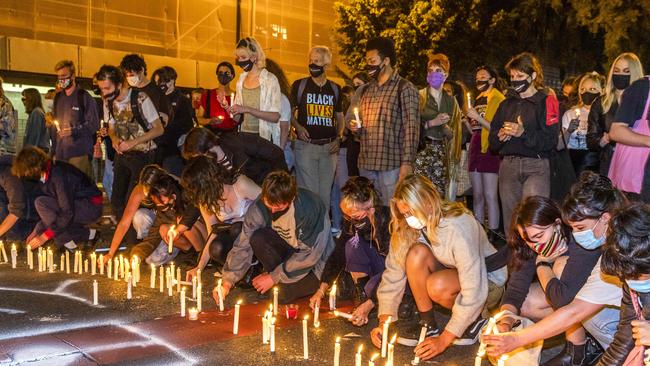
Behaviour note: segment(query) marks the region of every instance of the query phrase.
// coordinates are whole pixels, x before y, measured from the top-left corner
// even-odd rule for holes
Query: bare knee
[[[408,272],[411,269],[419,269],[428,268],[432,260],[433,255],[430,250],[426,245],[422,244],[414,244],[409,250],[406,257],[406,267]]]
[[[453,303],[458,290],[456,287],[446,274],[442,272],[436,272],[427,277],[426,282],[427,293],[430,299],[435,302],[446,307],[449,304]]]

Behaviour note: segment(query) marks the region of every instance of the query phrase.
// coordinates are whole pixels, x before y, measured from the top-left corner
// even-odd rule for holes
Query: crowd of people
[[[541,64],[531,52],[513,56],[505,66],[509,87],[494,66],[477,66],[473,87],[449,79],[452,64],[445,54],[430,54],[426,71],[427,86],[420,89],[399,74],[393,40],[381,37],[366,41],[366,67],[343,87],[328,78],[333,56],[326,46],[314,46],[305,57],[309,76],[290,84],[278,64],[267,58],[261,45],[252,36],[239,40],[233,52],[240,74],[230,62],[220,62],[215,69],[219,87],[186,94],[176,87],[177,71],[167,66],[154,70],[150,80],[143,56],[127,54],[118,65],[103,65],[93,77],[99,101],[77,84],[75,64],[63,60],[56,65],[57,89],[43,100],[36,89],[25,89],[21,96],[28,116],[22,150],[15,151],[17,116],[8,99],[0,89],[0,236],[24,241],[34,249],[51,241],[60,251],[94,246],[100,234],[90,226],[101,218],[105,193],[116,225],[104,262],[119,254],[121,246],[148,263],[161,265],[183,255],[191,257],[190,279],[210,264],[222,274],[220,293],[226,298],[234,286],[250,286],[263,295],[277,285],[282,305],[305,297],[316,308],[334,283],[347,290],[355,305],[350,321],[358,327],[367,324],[374,313],[380,324],[370,332],[374,345],[381,344],[383,322],[418,317],[414,329],[402,337],[416,339],[424,326],[427,338],[414,351],[421,359],[430,359],[453,345],[475,344],[490,315],[498,312],[497,333],[483,336],[488,355],[497,357],[564,332],[565,350],[544,365],[627,365],[641,346],[650,346],[650,274],[650,171],[647,167],[650,150],[650,79],[644,77],[640,59],[630,52],[615,58],[606,76],[592,71],[566,81],[559,93],[545,86]],[[437,308],[448,308],[452,316],[443,327],[435,317]],[[523,328],[521,318],[536,322]]]

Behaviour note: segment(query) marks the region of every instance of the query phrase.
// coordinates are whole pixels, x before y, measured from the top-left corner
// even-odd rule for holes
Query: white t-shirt
[[[131,94],[134,90],[131,88],[123,100],[114,100],[112,114],[109,111],[107,102],[104,105],[104,115],[109,116],[107,121],[109,125],[114,128],[117,136],[123,140],[128,141],[145,134],[146,133],[138,121],[135,120],[131,107]],[[147,123],[147,129],[153,128],[153,122],[159,119],[159,114],[150,98],[143,92],[138,93],[138,103],[141,116]],[[156,145],[152,140],[135,146],[129,151],[137,151],[146,152],[155,149]]]
[[[578,150],[587,150],[586,137],[588,126],[589,106],[584,106],[580,108],[572,108],[566,111],[562,119],[562,127],[566,130],[569,126],[572,119],[579,119],[579,126],[577,130],[570,134],[567,146],[569,149]]]
[[[292,115],[291,105],[289,100],[288,97],[283,94],[282,93],[281,102],[280,117],[279,121],[282,122],[290,122],[291,120],[291,113]]]
[[[620,307],[622,292],[620,281],[614,277],[602,274],[600,270],[600,257],[586,282],[577,294],[575,298],[592,304],[605,305]]]

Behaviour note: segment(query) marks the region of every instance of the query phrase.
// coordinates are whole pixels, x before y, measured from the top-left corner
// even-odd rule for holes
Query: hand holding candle
[[[421,328],[420,336],[419,334],[418,344],[421,344],[424,340],[426,336],[427,327],[426,325]],[[418,365],[420,362],[420,358],[417,356],[415,356],[411,364],[414,365]]]
[[[224,303],[223,286],[222,279],[218,279],[217,285],[216,290],[217,288],[217,294],[218,298],[217,300],[220,313],[224,311]]]
[[[389,327],[392,317],[393,316],[388,316],[387,320],[384,322],[382,332],[381,356],[380,357],[385,358],[387,354],[388,339],[388,335]]]

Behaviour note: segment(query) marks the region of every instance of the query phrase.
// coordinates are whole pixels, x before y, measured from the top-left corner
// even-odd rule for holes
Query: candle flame
[[[389,315],[386,321],[386,323],[391,323],[392,318],[393,317]]]
[[[372,361],[374,362],[380,355],[379,353],[376,353],[372,355],[371,360]]]
[[[273,291],[275,295],[275,293],[279,293],[277,292],[279,291],[277,287],[274,287]]]
[[[390,343],[393,344],[394,344],[397,338],[397,334],[396,332],[392,338],[391,337]]]
[[[239,299],[236,304],[239,305],[241,305],[243,301],[244,300]]]
[[[336,343],[340,343],[341,338],[339,337],[336,338]]]
[[[361,344],[358,348],[357,354],[361,354],[363,350],[363,344]]]
[[[305,321],[309,319],[309,315],[305,315],[304,319]]]

